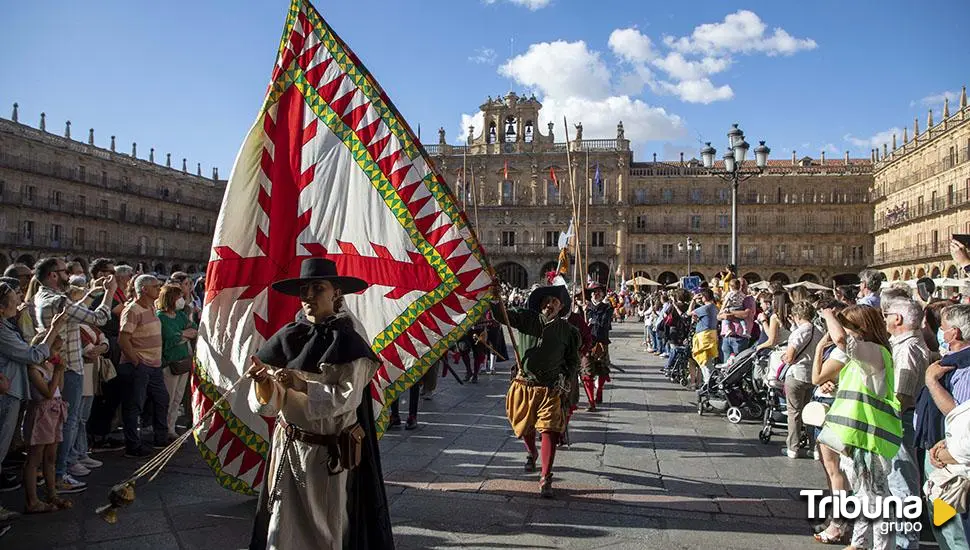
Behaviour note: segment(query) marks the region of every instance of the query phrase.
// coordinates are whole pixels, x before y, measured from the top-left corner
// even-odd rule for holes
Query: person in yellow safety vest
[[[874,505],[878,497],[886,498],[892,495],[888,482],[892,459],[896,454],[902,441],[902,425],[899,402],[895,394],[894,373],[889,336],[880,310],[867,306],[856,305],[835,313],[831,308],[820,311],[836,348],[830,357],[845,363],[839,375],[835,399],[826,415],[819,442],[841,453],[841,468],[845,473],[854,494]],[[895,536],[883,518],[871,519],[861,516],[855,520],[851,535],[832,527],[816,535],[816,540],[823,543],[848,542],[855,548],[889,549],[895,544]]]

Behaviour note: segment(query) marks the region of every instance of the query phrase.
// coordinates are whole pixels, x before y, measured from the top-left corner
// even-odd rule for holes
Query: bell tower
[[[510,91],[504,98],[488,99],[479,107],[483,114],[484,126],[478,135],[468,142],[473,146],[476,152],[491,153],[502,153],[536,151],[540,150],[539,144],[547,142],[551,143],[551,136],[543,136],[538,129],[539,110],[543,107],[534,95],[528,98],[520,97],[515,93]]]

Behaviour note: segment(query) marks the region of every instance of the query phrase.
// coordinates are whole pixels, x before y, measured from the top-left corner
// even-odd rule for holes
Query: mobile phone
[[[952,238],[970,249],[970,234],[952,234]]]

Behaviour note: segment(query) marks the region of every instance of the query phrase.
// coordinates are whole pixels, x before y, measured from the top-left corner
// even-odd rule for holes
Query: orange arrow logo
[[[953,506],[941,499],[938,498],[933,501],[933,518],[934,526],[939,527],[954,517],[957,513]]]

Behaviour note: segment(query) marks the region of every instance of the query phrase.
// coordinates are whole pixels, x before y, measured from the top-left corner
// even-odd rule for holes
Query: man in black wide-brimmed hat
[[[588,411],[595,411],[597,403],[603,403],[603,392],[606,382],[610,381],[609,334],[612,328],[613,308],[605,299],[605,289],[601,284],[593,282],[585,291],[588,301],[586,305],[586,317],[592,337],[592,345],[588,353],[583,355],[581,365],[581,377],[588,400]]]
[[[356,331],[353,318],[342,306],[345,295],[362,292],[369,286],[361,279],[339,275],[334,261],[316,258],[303,260],[300,277],[273,283],[274,292],[300,297],[303,314],[298,321],[284,326],[259,349],[246,375],[254,380],[249,397],[250,408],[262,416],[277,417],[250,548],[289,550],[312,548],[370,550],[392,550],[393,542],[374,423],[370,385],[379,363],[368,342]]]
[[[507,417],[516,436],[523,440],[528,452],[525,468],[527,472],[534,472],[539,453],[536,447],[536,432],[541,433],[541,462],[540,495],[546,498],[552,498],[552,468],[559,437],[564,432],[566,420],[562,402],[567,379],[576,375],[579,359],[580,336],[578,331],[560,316],[570,311],[571,301],[565,286],[549,286],[536,288],[528,298],[528,309],[508,311],[508,324],[517,330],[516,342],[521,360],[521,367],[513,379],[506,396]],[[505,318],[500,304],[493,303],[492,316],[503,322]],[[500,288],[497,284],[493,289],[495,299],[500,300]]]

